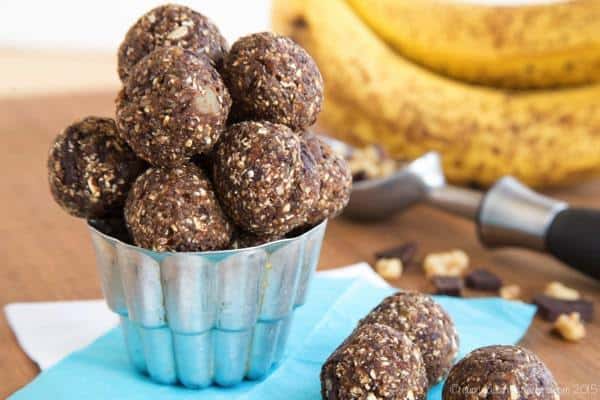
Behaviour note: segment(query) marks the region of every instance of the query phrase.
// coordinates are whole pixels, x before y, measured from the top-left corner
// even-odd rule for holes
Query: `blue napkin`
[[[357,282],[340,297],[315,328],[306,340],[300,353],[292,354],[288,360],[265,381],[257,385],[239,399],[263,399],[312,400],[320,399],[320,385],[319,376],[321,365],[342,341],[352,332],[358,321],[385,297],[395,292],[394,288],[376,289],[363,282]],[[519,341],[525,333],[536,311],[535,307],[524,303],[507,301],[497,298],[463,299],[444,296],[434,296],[436,301],[450,314],[456,326],[460,339],[459,358],[478,347],[494,344],[513,344]],[[427,400],[441,400],[441,382],[429,391]]]
[[[238,387],[225,389],[216,387],[196,391],[174,386],[161,386],[138,374],[129,365],[120,330],[114,329],[86,348],[69,356],[55,366],[43,372],[30,384],[13,395],[10,400],[49,398],[58,399],[136,399],[159,398],[163,400],[176,399],[259,399],[263,400],[286,398],[286,400],[307,399],[316,400],[320,398],[319,372],[321,364],[327,357],[355,327],[357,321],[385,297],[396,290],[376,288],[364,281],[316,277],[306,304],[297,310],[288,346],[288,356],[282,364],[272,375],[262,382],[245,382]],[[533,306],[496,299],[460,299],[436,296],[437,301],[450,313],[457,326],[461,341],[461,355],[477,347],[489,344],[505,344],[518,342],[527,329],[536,310]],[[429,393],[429,399],[440,399],[440,384]]]

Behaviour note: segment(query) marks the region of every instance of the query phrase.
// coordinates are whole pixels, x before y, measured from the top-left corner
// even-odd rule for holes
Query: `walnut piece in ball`
[[[131,74],[133,67],[145,56],[156,48],[174,46],[180,47],[190,51],[197,56],[205,57],[215,66],[220,66],[227,51],[228,46],[226,41],[217,28],[207,17],[185,6],[169,4],[154,8],[141,17],[128,31],[118,51],[118,74],[124,83]]]
[[[321,388],[322,398],[326,400],[336,400],[359,399],[367,400],[388,399],[404,399],[415,400],[426,399],[427,381],[423,360],[417,346],[404,334],[382,324],[366,324],[356,329],[335,351],[327,360],[321,369]]]
[[[406,334],[419,348],[422,354],[430,387],[440,381],[448,372],[458,351],[458,336],[454,324],[446,312],[428,295],[416,292],[399,292],[386,298],[362,320],[359,324],[381,323]]]
[[[154,165],[161,166],[177,166],[185,162],[193,155],[210,151],[218,139],[225,125],[231,104],[231,99],[218,73],[206,60],[178,47],[164,47],[155,50],[143,59],[135,66],[131,77],[120,92],[116,102],[117,123],[121,135],[138,155]]]
[[[315,135],[309,132],[305,132],[302,136],[315,159],[317,163],[320,181],[320,192],[319,199],[309,214],[307,223],[310,225],[314,225],[328,218],[332,218],[340,214],[348,203],[352,187],[352,176],[349,168],[344,158],[339,155],[326,143]]]
[[[304,49],[289,38],[265,32],[242,37],[234,44],[225,59],[223,69],[223,76],[234,102],[232,116],[233,120],[266,120],[286,125],[299,132],[314,123],[321,109],[323,100],[323,80],[317,65]]]
[[[49,185],[55,201],[66,211],[75,217],[88,218],[100,218],[121,213],[131,184],[146,167],[146,163],[137,157],[127,144],[118,137],[114,119],[97,117],[88,117],[67,127],[61,134],[56,137],[50,149],[47,164]]]
[[[481,348],[474,350],[452,368],[444,385],[442,396],[443,400],[491,399],[498,400],[560,400],[559,391],[556,383],[551,373],[541,360],[532,351],[516,346],[496,345]]]
[[[216,147],[214,154],[214,180],[217,194],[225,211],[238,227],[260,236],[281,236],[297,227],[305,224],[307,216],[319,197],[319,180],[317,168],[314,160],[303,141],[286,126],[267,122],[256,122],[250,121],[236,124],[230,127]]]
[[[224,249],[229,244],[232,233],[232,226],[223,213],[216,199],[211,183],[202,170],[190,163],[170,169],[164,168],[151,168],[138,178],[132,187],[125,206],[125,219],[134,241],[139,246],[156,251],[200,251]]]

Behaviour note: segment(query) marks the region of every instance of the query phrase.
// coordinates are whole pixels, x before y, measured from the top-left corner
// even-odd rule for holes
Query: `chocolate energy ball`
[[[177,166],[187,161],[192,155],[210,151],[224,129],[231,104],[231,99],[218,73],[206,60],[178,47],[163,47],[155,50],[144,58],[134,67],[132,76],[125,84],[117,99],[117,121],[120,133],[138,155],[154,165],[161,166]]]
[[[501,400],[560,400],[558,387],[551,373],[541,360],[532,352],[524,348],[516,346],[504,346],[496,345],[481,348],[474,350],[452,368],[444,385],[442,397],[445,400],[488,399]]]
[[[247,119],[264,120],[284,124],[299,131],[313,124],[321,108],[323,100],[323,81],[317,65],[304,49],[289,38],[266,32],[254,34],[241,38],[233,45],[224,62],[223,75],[234,102],[232,114],[234,119],[241,120]]]
[[[321,369],[321,388],[322,398],[326,400],[336,400],[359,399],[367,400],[386,399],[408,399],[415,400],[426,399],[427,380],[423,361],[418,347],[404,334],[381,324],[367,324],[357,328],[327,360]]]
[[[61,134],[56,137],[50,149],[47,163],[49,183],[52,195],[58,204],[72,216],[84,218],[99,218],[120,213],[131,185],[136,178],[146,167],[146,163],[138,158],[125,142],[118,137],[114,120],[109,118],[88,117],[67,127]]]
[[[265,235],[267,236],[253,234],[239,229],[234,231],[231,242],[229,246],[230,249],[239,249],[253,247],[257,246],[281,239],[282,239],[282,235]]]
[[[327,218],[332,218],[338,215],[348,203],[352,187],[352,176],[349,168],[344,158],[339,155],[326,143],[310,132],[307,132],[302,135],[317,163],[320,181],[320,194],[319,199],[311,211],[308,217],[308,225],[314,225],[322,221]]]
[[[434,385],[444,377],[449,370],[458,351],[458,336],[452,321],[445,311],[427,295],[415,292],[399,292],[386,298],[359,323],[362,324],[381,323],[406,334],[419,348],[422,354],[430,387]]]
[[[259,236],[281,236],[299,226],[305,224],[309,212],[319,198],[319,178],[316,163],[303,141],[286,126],[267,122],[254,122],[250,121],[236,124],[230,127],[215,149],[213,171],[216,190],[225,211],[238,227]]]
[[[138,178],[132,187],[125,206],[125,219],[134,241],[139,246],[156,251],[199,251],[223,249],[230,243],[232,232],[232,226],[223,213],[215,197],[211,183],[202,170],[192,164],[171,168],[151,168]]]
[[[190,51],[196,55],[205,57],[215,66],[221,65],[224,56],[227,51],[228,45],[216,26],[206,17],[185,6],[169,4],[155,8],[144,15],[130,28],[118,51],[118,73],[124,83],[131,74],[133,67],[145,56],[155,49],[161,47],[177,46]]]

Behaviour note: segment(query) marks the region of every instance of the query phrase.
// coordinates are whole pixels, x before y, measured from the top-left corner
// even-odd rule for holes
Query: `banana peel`
[[[559,87],[586,84],[600,81],[600,0],[581,0],[512,6],[500,5],[494,6],[451,1],[427,0],[347,0],[350,5],[363,21],[400,54],[439,73],[464,81],[497,87],[518,89]]]
[[[370,29],[344,0],[275,0],[273,4],[273,22],[275,30],[291,37],[308,50],[319,65],[325,81],[325,105],[318,123],[326,132],[356,145],[379,143],[398,158],[413,159],[433,149],[441,153],[446,174],[450,181],[459,184],[490,185],[503,175],[513,175],[533,187],[564,185],[600,173],[600,85],[554,90],[515,91],[477,86],[452,80],[416,65],[398,54]]]

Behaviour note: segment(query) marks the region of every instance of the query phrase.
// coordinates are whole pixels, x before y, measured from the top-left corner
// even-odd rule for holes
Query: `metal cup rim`
[[[251,247],[246,247],[238,249],[212,250],[208,251],[184,252],[179,252],[169,251],[159,252],[155,251],[131,244],[125,242],[115,237],[109,235],[97,229],[93,224],[93,220],[87,220],[86,223],[88,227],[92,232],[113,243],[117,243],[121,246],[143,252],[155,258],[176,255],[205,256],[214,256],[216,257],[227,256],[244,251],[253,251],[276,247],[289,243],[300,240],[306,236],[319,229],[328,223],[326,219],[297,236],[289,238],[284,238]]]

